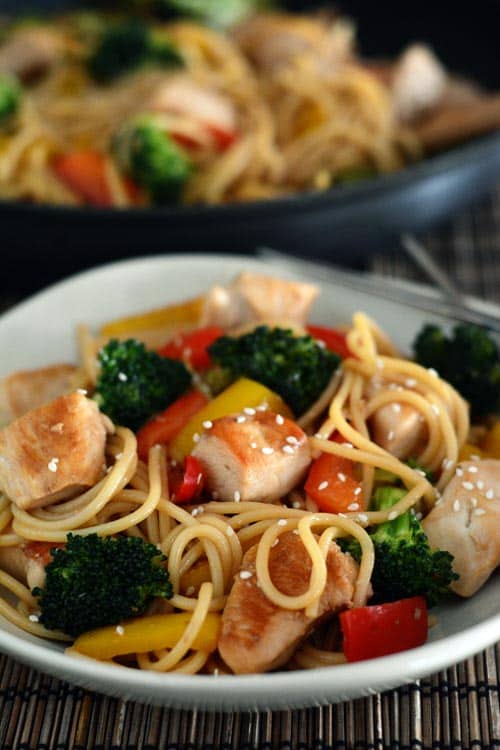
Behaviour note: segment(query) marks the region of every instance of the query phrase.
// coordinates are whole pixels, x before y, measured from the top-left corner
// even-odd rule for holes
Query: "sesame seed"
[[[367,523],[369,519],[367,515],[365,514],[359,514],[358,519],[363,523]]]
[[[119,626],[116,626],[115,630],[118,635],[123,636],[125,631],[123,626],[121,625],[117,625]]]
[[[383,369],[384,367],[384,363],[382,359],[381,358],[377,358],[376,363],[377,368],[379,369]]]
[[[473,497],[470,499],[470,503],[472,507],[476,507],[478,502],[477,499],[478,498]]]
[[[484,488],[484,481],[480,480],[479,479],[476,483],[477,488],[482,491]]]
[[[474,515],[477,516],[481,516],[485,514],[487,512],[482,508],[476,508],[473,512]]]
[[[191,515],[194,517],[195,517],[203,513],[204,512],[204,508],[202,506],[198,506],[200,507],[195,508],[191,511]]]
[[[282,527],[287,525],[287,520],[285,519],[279,519],[277,523],[278,526]]]
[[[462,483],[462,487],[467,490],[473,490],[474,488],[473,482],[465,481],[463,482]]]
[[[408,378],[407,380],[406,378],[405,385],[409,388],[413,388],[417,383],[417,381],[416,380],[412,378]]]
[[[176,467],[177,465],[177,461],[174,459],[173,458],[170,462],[171,467]]]
[[[276,414],[276,423],[279,425],[283,425],[284,423],[284,419],[282,415],[278,414],[277,416]]]
[[[362,492],[362,488],[361,487],[357,487],[354,491],[354,495],[358,496]]]
[[[397,518],[398,517],[398,513],[395,511],[391,511],[388,515],[388,520],[391,521]]]
[[[59,458],[55,457],[53,457],[49,462],[47,466],[48,470],[53,473],[57,472],[58,468]]]
[[[228,526],[226,530],[226,535],[229,537],[231,537],[235,535],[234,529],[230,526]]]
[[[418,512],[416,513],[415,514],[415,518],[419,521],[421,520],[423,516],[422,512]]]
[[[347,509],[350,511],[355,511],[359,510],[359,503],[354,502],[350,504]]]
[[[237,490],[235,490],[233,496],[234,502],[240,502],[241,498],[241,493]]]
[[[250,447],[253,449],[256,449],[258,447],[257,443],[253,441],[253,442],[250,443]]]
[[[29,618],[30,621],[35,623],[39,622],[39,616],[36,614],[31,614],[30,613]]]
[[[293,501],[292,506],[295,509],[299,509],[302,507],[302,503],[301,502],[296,500],[297,501]]]
[[[208,430],[212,428],[213,426],[213,422],[210,420],[205,420],[202,424],[203,428]]]
[[[121,459],[123,456],[123,452],[120,452],[115,455],[115,460],[121,460]]]
[[[245,414],[252,416],[256,414],[256,410],[253,408],[249,407],[245,407],[243,410]]]
[[[426,473],[424,470],[420,469],[414,469],[415,473],[425,478],[426,478]]]
[[[473,465],[468,467],[468,472],[471,473],[477,473],[478,471],[478,467]]]
[[[298,443],[298,441],[296,437],[290,435],[286,437],[286,442],[290,444],[291,445],[297,445]]]
[[[460,510],[460,503],[458,499],[454,501],[453,506],[453,511],[455,512],[459,512]]]
[[[292,455],[294,454],[294,448],[290,445],[284,445],[282,448],[282,452]]]
[[[439,378],[439,374],[438,373],[434,368],[428,368],[428,373],[432,376],[438,378]]]
[[[353,444],[349,442],[346,442],[341,445],[345,448],[352,449],[354,448]]]
[[[128,379],[127,375],[125,373],[121,372],[119,372],[118,375],[118,379],[122,382],[126,382]]]
[[[200,435],[197,432],[193,434],[193,442],[198,443],[200,439]]]
[[[240,571],[240,573],[239,575],[241,579],[246,580],[252,577],[252,573],[249,571]]]
[[[462,469],[463,468],[457,467],[456,470],[456,476],[461,477],[462,477],[464,473]]]
[[[431,407],[434,413],[439,417],[440,411],[439,407],[435,404],[432,404]]]
[[[320,432],[318,432],[314,434],[314,437],[321,440],[327,439],[328,436],[327,436]]]
[[[395,432],[392,430],[388,432],[387,439],[388,441],[392,441],[394,438]]]
[[[203,474],[200,472],[197,477],[196,482],[197,485],[200,485],[202,482],[203,478]]]
[[[477,454],[471,454],[470,458],[471,460],[476,462],[480,460],[480,456]]]
[[[274,548],[278,544],[280,540],[279,541],[279,537],[277,537],[274,541],[271,546],[271,548]]]
[[[318,485],[318,490],[320,491],[325,490],[328,486],[329,482],[325,480]]]
[[[246,422],[246,417],[242,415],[236,418],[236,422],[240,424]]]
[[[402,412],[401,411],[401,404],[397,403],[394,403],[392,406],[392,410],[396,413]]]
[[[185,594],[188,596],[190,596],[195,593],[195,587],[191,585],[186,590]]]
[[[338,477],[339,481],[344,482],[346,481],[346,476],[344,473],[340,472],[337,473],[337,479]]]
[[[261,452],[265,455],[271,455],[274,453],[274,449],[271,447],[265,447],[261,449]]]
[[[494,498],[494,491],[491,487],[485,494],[486,498],[489,499],[489,500]]]
[[[444,458],[442,464],[443,468],[446,470],[450,469],[453,465],[454,463],[453,459],[449,458]]]
[[[82,395],[86,396],[88,392],[87,389],[82,388],[78,388],[76,392]]]
[[[50,431],[56,433],[62,433],[64,429],[64,425],[63,422],[58,422],[50,427]]]

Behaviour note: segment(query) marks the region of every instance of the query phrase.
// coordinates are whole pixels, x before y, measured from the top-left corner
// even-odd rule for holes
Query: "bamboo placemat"
[[[171,710],[140,705],[88,692],[27,668],[0,654],[0,750],[411,750],[494,750],[500,747],[500,648],[499,644],[475,657],[431,677],[393,691],[337,705],[292,711],[229,714]],[[500,189],[482,205],[464,214],[445,229],[424,240],[437,259],[466,292],[500,301]],[[390,254],[373,259],[372,269],[378,273],[409,278],[422,278],[396,247]]]

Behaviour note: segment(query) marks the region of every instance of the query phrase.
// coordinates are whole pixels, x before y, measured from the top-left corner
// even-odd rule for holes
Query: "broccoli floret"
[[[386,602],[419,595],[425,596],[429,607],[436,605],[449,591],[449,584],[458,577],[452,570],[452,554],[442,550],[432,551],[422,526],[411,510],[392,520],[379,525],[374,532],[370,534],[375,549],[375,563],[371,581],[374,591],[376,601]],[[394,505],[406,494],[406,490],[392,487],[380,487],[375,492],[372,504],[372,510],[386,510]],[[342,549],[351,553],[354,558],[359,561],[361,553],[359,543],[354,540],[340,540]]]
[[[148,351],[144,344],[134,339],[120,341],[112,339],[100,351],[98,358],[100,369],[97,381],[95,398],[101,410],[116,423],[136,430],[152,415],[164,409],[190,387],[191,375],[182,362],[162,357],[153,351]]]
[[[155,64],[167,67],[176,67],[183,64],[183,58],[173,43],[163,36],[155,35],[148,26],[137,19],[133,19],[114,24],[106,28],[88,61],[89,72],[94,79],[102,83],[108,83],[123,74],[147,64]]]
[[[20,108],[22,96],[22,89],[20,83],[14,76],[6,74],[0,74],[0,131],[7,131],[15,127],[17,116]]]
[[[134,0],[133,4],[137,8],[152,12],[165,18],[176,17],[176,16],[192,18],[198,22],[219,28],[225,28],[241,21],[253,13],[270,7],[271,3],[266,0]]]
[[[124,125],[115,136],[112,143],[112,152],[120,169],[147,192],[154,203],[161,204],[178,201],[185,184],[192,172],[192,162],[186,154],[161,127],[161,122],[153,116],[143,115],[132,120]]]
[[[232,373],[233,377],[245,376],[266,385],[280,395],[296,415],[304,413],[318,397],[327,385],[333,373],[339,366],[340,358],[319,345],[311,336],[295,336],[291,330],[259,326],[249,333],[238,338],[222,337],[209,346],[208,350],[214,363]]]
[[[440,376],[452,384],[470,404],[473,417],[480,417],[500,411],[500,352],[498,346],[485,329],[471,324],[462,324],[455,327],[451,336],[447,337],[439,327],[432,325],[426,325],[419,334],[414,343],[415,358],[422,365],[433,368],[439,372]]]
[[[165,558],[155,546],[135,537],[102,538],[95,534],[80,536],[68,534],[66,547],[51,550],[52,559],[46,568],[46,581],[43,589],[35,588],[32,594],[39,598],[40,612],[39,621],[49,630],[59,630],[73,637],[99,627],[116,624],[126,619],[143,613],[153,597],[172,597],[172,590],[167,571],[161,566]]]

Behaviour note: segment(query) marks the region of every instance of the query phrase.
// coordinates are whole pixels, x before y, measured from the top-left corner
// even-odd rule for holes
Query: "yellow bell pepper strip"
[[[207,562],[203,562],[191,568],[183,575],[181,577],[180,583],[181,591],[185,592],[192,587],[196,591],[198,591],[202,584],[211,580],[211,576],[209,564]]]
[[[496,421],[491,428],[486,434],[481,443],[481,450],[490,457],[497,459],[500,459],[500,421]]]
[[[474,456],[481,458],[486,457],[480,447],[476,445],[469,443],[465,443],[460,450],[458,457],[459,461],[469,461]]]
[[[204,429],[203,424],[228,415],[239,413],[246,407],[253,408],[266,404],[269,409],[284,416],[291,417],[291,412],[279,395],[258,382],[245,378],[241,378],[223,391],[192,417],[170,444],[170,454],[176,461],[182,461],[186,455],[189,455],[195,446],[196,436],[201,434]]]
[[[138,334],[142,331],[147,331],[165,327],[185,325],[187,327],[194,327],[198,322],[203,308],[204,297],[200,296],[181,303],[166,306],[135,315],[110,321],[102,326],[101,334],[106,337],[118,337]]]
[[[108,660],[115,657],[135,653],[143,653],[168,648],[173,648],[181,638],[192,617],[192,613],[188,612],[171,614],[160,614],[140,617],[123,622],[120,626],[108,626],[82,634],[75,640],[73,648],[82,654],[98,660]],[[199,650],[210,653],[217,648],[221,619],[221,615],[214,613],[209,613],[192,645],[192,650]]]

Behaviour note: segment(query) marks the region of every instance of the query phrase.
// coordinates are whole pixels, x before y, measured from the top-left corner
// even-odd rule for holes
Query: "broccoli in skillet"
[[[89,72],[95,80],[104,83],[108,83],[120,76],[148,64],[154,64],[167,67],[177,67],[183,64],[183,60],[175,45],[163,36],[159,36],[153,33],[148,26],[137,19],[131,19],[108,26],[101,36],[93,52],[88,61]]]
[[[420,523],[412,512],[408,511],[395,519],[379,525],[374,532],[370,535],[375,548],[375,562],[373,574],[371,579],[376,600],[382,602],[393,601],[419,595],[425,596],[429,607],[435,606],[448,592],[450,583],[459,577],[452,570],[453,557],[446,551],[431,551],[427,537]],[[387,486],[376,489],[371,507],[372,510],[386,510],[392,507],[406,494],[406,490]],[[342,550],[350,552],[359,562],[360,556],[359,542],[340,540]]]
[[[178,361],[162,357],[153,351],[148,351],[142,343],[134,339],[124,341],[110,340],[99,353],[100,370],[97,381],[95,398],[101,410],[117,423],[136,430],[152,415],[164,409],[184,392],[190,385],[191,377],[184,364]]]
[[[452,384],[470,404],[473,417],[480,417],[490,413],[500,411],[500,352],[496,344],[485,329],[471,324],[462,324],[455,327],[451,336],[447,337],[439,327],[432,325],[425,326],[414,341],[415,358],[422,365],[433,368],[439,372],[440,376]]]
[[[21,85],[15,77],[10,75],[0,73],[0,131],[7,131],[14,127],[16,123],[16,119],[21,105],[22,91]]]
[[[143,613],[152,599],[156,597],[172,597],[172,590],[167,571],[161,566],[165,558],[155,546],[135,537],[102,538],[95,534],[80,536],[69,534],[64,548],[51,550],[52,559],[46,568],[46,581],[43,589],[35,588],[32,595],[39,597],[41,614],[39,620],[48,629],[61,631],[74,637],[99,627],[116,624],[123,620]]]
[[[209,346],[208,350],[214,363],[230,374],[231,380],[244,375],[267,386],[280,395],[296,415],[303,414],[319,396],[340,364],[340,358],[319,345],[310,335],[297,337],[289,330],[259,326],[251,332],[238,338],[222,337]]]
[[[178,200],[185,184],[192,171],[192,164],[186,153],[170,137],[162,128],[158,119],[152,116],[144,115],[125,124],[115,136],[112,145],[112,152],[120,169],[147,192],[153,202],[159,204],[174,202]]]

